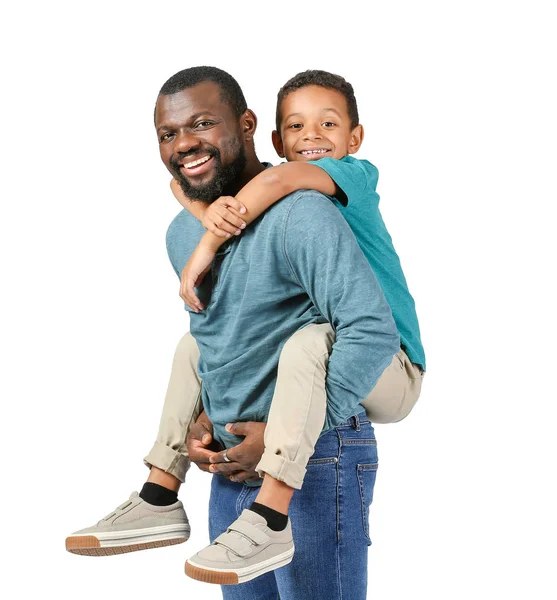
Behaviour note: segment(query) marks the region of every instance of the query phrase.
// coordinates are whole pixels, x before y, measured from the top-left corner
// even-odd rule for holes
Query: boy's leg
[[[209,546],[186,561],[186,574],[192,578],[213,583],[241,583],[289,563],[294,553],[291,525],[287,515],[294,490],[301,487],[308,461],[313,453],[325,420],[326,402],[325,383],[328,360],[334,337],[333,331],[329,324],[318,325],[312,324],[294,334],[283,347],[279,360],[277,382],[265,433],[265,451],[257,469],[260,474],[265,473],[265,480],[249,510],[242,513],[236,521],[229,523],[227,532],[220,536],[217,544]]]
[[[199,351],[196,341],[189,332],[179,341],[175,354],[156,441],[148,455],[144,458],[144,462],[147,466],[156,468],[172,476],[182,483],[185,481],[185,476],[190,464],[185,441],[190,427],[196,420],[202,410],[201,393],[201,381],[198,376],[197,369],[199,358]]]
[[[226,531],[232,522],[240,516],[243,511],[251,506],[258,488],[249,487],[243,484],[232,482],[221,475],[213,475],[209,505],[209,533],[211,542]],[[270,572],[248,582],[237,585],[222,585],[222,593],[224,600],[278,600],[278,593],[274,572]]]
[[[281,353],[276,386],[265,434],[265,451],[257,468],[260,475],[265,474],[265,481],[256,500],[256,511],[263,505],[281,513],[287,514],[294,489],[300,489],[305,473],[305,466],[321,432],[326,413],[326,394],[325,383],[328,360],[336,337],[331,325],[311,325],[299,331],[288,340]],[[423,376],[421,368],[411,362],[402,348],[393,358],[391,365],[386,369],[370,394],[362,403],[371,421],[378,423],[389,423],[399,421],[408,415],[419,398]]]
[[[424,374],[421,368],[411,362],[402,348],[393,358],[392,363],[385,370],[374,388],[362,403],[371,422],[376,423],[393,423],[402,420],[409,414],[419,398]]]
[[[311,324],[295,333],[286,343],[280,355],[276,385],[265,432],[265,450],[257,469],[260,475],[265,473],[295,489],[300,489],[305,475],[307,462],[314,452],[314,448],[323,428],[326,412],[326,393],[325,384],[329,357],[335,338],[334,331],[329,323],[323,324]]]
[[[66,549],[72,553],[93,556],[103,556],[181,543],[189,539],[190,527],[182,503],[178,501],[176,492],[183,481],[189,465],[185,442],[187,432],[201,411],[200,391],[202,386],[196,371],[199,353],[195,339],[188,333],[179,342],[175,354],[157,439],[153,448],[144,462],[152,467],[148,481],[139,496],[135,491],[129,499],[94,526],[75,532],[66,539]]]

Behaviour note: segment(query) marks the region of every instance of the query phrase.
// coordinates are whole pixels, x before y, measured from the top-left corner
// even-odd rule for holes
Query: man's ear
[[[240,121],[240,125],[242,130],[242,134],[245,141],[252,141],[257,127],[257,118],[251,109],[247,109],[241,117]]]
[[[280,158],[284,158],[284,149],[283,145],[282,140],[278,131],[274,130],[272,133],[272,142],[275,149],[277,153]]]
[[[364,138],[364,131],[363,127],[360,123],[352,130],[351,135],[348,151],[349,154],[355,154],[360,148]]]

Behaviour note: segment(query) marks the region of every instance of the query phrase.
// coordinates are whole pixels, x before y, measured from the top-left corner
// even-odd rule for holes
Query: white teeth
[[[318,149],[314,150],[307,150],[300,152],[305,155],[310,154],[322,154],[327,152],[329,150],[323,149]]]
[[[211,158],[210,156],[206,156],[206,157],[197,160],[183,165],[184,168],[192,168],[206,162]]]

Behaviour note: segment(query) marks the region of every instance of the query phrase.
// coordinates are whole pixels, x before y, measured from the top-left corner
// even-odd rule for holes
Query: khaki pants
[[[265,432],[265,450],[257,469],[260,475],[266,473],[296,489],[300,489],[306,472],[306,466],[324,425],[326,410],[326,397],[325,384],[328,360],[335,340],[335,334],[330,324],[309,325],[295,333],[284,345],[279,360],[277,381]],[[184,483],[189,464],[185,439],[191,425],[201,412],[201,382],[197,374],[199,351],[193,337],[188,333],[179,342],[174,359],[157,439],[153,448],[144,461],[148,466],[153,465],[172,474]],[[423,371],[411,362],[404,351],[400,350],[393,358],[391,365],[386,368],[377,384],[361,403],[373,423],[389,423],[401,420],[409,414],[420,395]]]

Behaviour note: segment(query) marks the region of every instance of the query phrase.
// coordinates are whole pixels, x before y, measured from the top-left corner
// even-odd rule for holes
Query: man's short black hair
[[[280,112],[282,103],[286,97],[291,93],[302,88],[310,86],[318,86],[335,90],[343,94],[347,103],[347,107],[352,129],[359,124],[359,118],[356,100],[352,85],[341,76],[326,71],[318,70],[308,70],[299,73],[293,77],[282,86],[278,93],[276,112],[276,128],[280,133],[281,116]]]
[[[159,93],[159,96],[171,95],[205,82],[214,82],[221,88],[221,99],[231,107],[235,115],[239,118],[247,109],[247,104],[243,93],[238,83],[231,75],[224,71],[215,67],[207,66],[199,66],[182,70],[168,79],[162,87]]]

